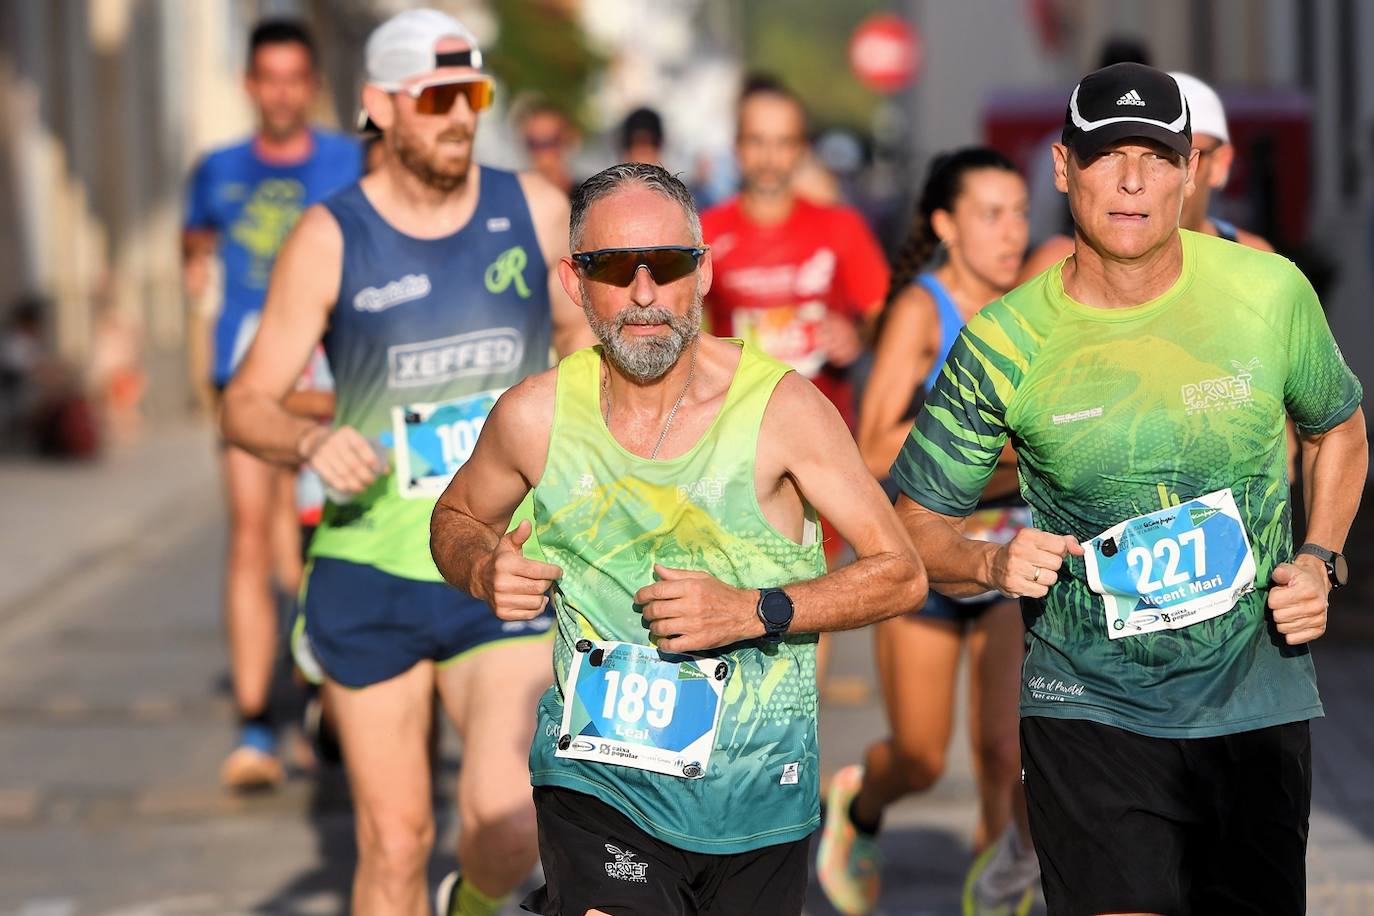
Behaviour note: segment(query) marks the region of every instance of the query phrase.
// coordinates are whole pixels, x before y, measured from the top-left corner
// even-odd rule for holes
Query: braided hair
[[[951,212],[963,190],[963,178],[968,172],[981,169],[996,169],[1016,173],[1016,166],[1006,157],[992,148],[971,146],[940,154],[933,160],[920,196],[909,235],[893,257],[890,285],[883,312],[884,317],[894,300],[909,286],[937,249],[940,242],[933,228],[932,218],[937,209]]]

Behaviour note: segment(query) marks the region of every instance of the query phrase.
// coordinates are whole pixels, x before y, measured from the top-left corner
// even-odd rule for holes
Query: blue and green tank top
[[[354,427],[387,455],[392,470],[347,504],[327,503],[310,553],[371,566],[398,577],[442,582],[429,551],[429,519],[439,492],[472,450],[484,421],[500,392],[548,366],[552,331],[546,268],[525,196],[515,173],[481,167],[477,207],[465,226],[445,238],[419,239],[404,234],[382,219],[357,183],[323,202],[342,230],[344,242],[341,286],[323,342],[336,385],[336,424]]]

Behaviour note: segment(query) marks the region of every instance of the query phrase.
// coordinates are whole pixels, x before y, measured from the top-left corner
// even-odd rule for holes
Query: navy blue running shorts
[[[908,616],[928,620],[939,620],[956,624],[965,630],[978,621],[986,613],[999,603],[1013,600],[999,594],[989,598],[982,598],[972,601],[957,601],[931,589],[925,603],[919,610],[910,612]]]
[[[552,639],[552,608],[530,621],[501,621],[485,603],[442,582],[421,581],[394,576],[370,566],[327,557],[312,559],[303,591],[302,613],[292,640],[298,666],[314,681],[322,675],[347,687],[360,688],[395,677],[424,659],[445,665],[495,643],[512,640]]]

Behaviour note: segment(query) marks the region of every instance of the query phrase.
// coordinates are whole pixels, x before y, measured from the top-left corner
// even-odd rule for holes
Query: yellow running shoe
[[[862,783],[864,768],[860,765],[852,765],[839,770],[831,780],[827,802],[826,818],[818,850],[817,873],[820,886],[833,907],[846,916],[863,916],[875,907],[879,894],[882,861],[876,838],[857,830],[849,816],[850,806]]]
[[[1034,900],[1034,889],[1040,878],[1039,866],[1034,850],[1024,848],[1013,824],[1003,835],[976,858],[968,873],[963,887],[962,908],[963,916],[1027,916]]]

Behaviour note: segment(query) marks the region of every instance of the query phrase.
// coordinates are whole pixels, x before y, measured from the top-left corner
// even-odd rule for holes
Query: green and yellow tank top
[[[544,557],[564,570],[556,601],[555,684],[542,699],[530,763],[533,784],[586,792],[621,811],[644,830],[679,848],[706,853],[727,854],[800,839],[818,826],[818,754],[816,734],[815,634],[791,635],[775,645],[753,640],[705,653],[723,661],[714,743],[699,778],[687,778],[612,763],[559,756],[566,687],[578,653],[595,640],[650,646],[648,632],[632,596],[654,580],[653,565],[703,571],[734,587],[753,588],[780,586],[821,576],[826,568],[814,512],[808,505],[804,544],[786,537],[765,518],[755,491],[755,460],[761,423],[774,387],[790,369],[743,343],[740,361],[719,413],[701,439],[687,453],[669,460],[647,460],[624,449],[607,430],[600,408],[601,348],[584,349],[563,360],[558,369],[556,405],[545,472],[533,492],[536,529]]]

